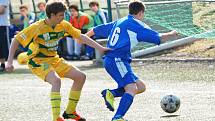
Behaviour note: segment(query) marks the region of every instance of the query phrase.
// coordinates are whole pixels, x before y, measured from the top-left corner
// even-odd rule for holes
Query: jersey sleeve
[[[153,43],[159,45],[160,43],[160,34],[157,32],[148,27],[138,26],[140,27],[136,27],[136,29],[135,29],[137,33],[137,40],[140,42],[146,42]]]
[[[93,27],[94,34],[95,32],[95,37],[99,37],[97,38],[101,37],[104,38],[108,38],[108,37],[110,34],[113,27],[115,23],[116,22],[110,22],[112,23],[103,24],[98,26],[94,28]]]
[[[64,26],[65,31],[66,29],[66,33],[67,33],[74,38],[79,38],[81,35],[81,31],[72,26],[73,25],[68,22],[64,20],[63,22]]]
[[[15,39],[19,41],[18,42],[24,47],[28,47],[26,46],[29,45],[30,42],[35,38],[36,38],[38,33],[37,32],[37,26],[34,24],[32,24],[32,25],[26,28],[20,32],[15,36]]]

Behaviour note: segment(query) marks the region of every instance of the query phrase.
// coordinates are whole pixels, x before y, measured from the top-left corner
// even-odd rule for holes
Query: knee
[[[140,81],[136,83],[138,89],[138,93],[137,94],[145,92],[146,88],[146,85],[141,81]]]
[[[86,79],[86,74],[84,73],[82,73],[82,77],[85,82]]]
[[[51,84],[52,84],[53,87],[61,87],[61,79],[57,77],[53,79]]]
[[[125,92],[126,92],[134,96],[134,95],[138,93],[138,89],[136,85],[134,84],[129,84],[129,85],[125,87]]]
[[[143,86],[139,88],[138,89],[138,93],[142,93],[146,91],[146,86],[145,85]]]
[[[81,71],[78,81],[83,83],[84,85],[86,78],[86,74],[82,72]]]

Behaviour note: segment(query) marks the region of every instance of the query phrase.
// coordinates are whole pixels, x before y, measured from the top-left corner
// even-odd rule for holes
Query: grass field
[[[145,93],[136,96],[133,105],[125,117],[131,121],[215,121],[215,115],[214,113],[215,109],[215,74],[215,63],[140,63],[133,63],[134,70],[141,79],[143,79],[147,86],[147,89]],[[51,108],[49,104],[49,96],[50,86],[33,75],[27,70],[26,66],[21,66],[16,64],[16,71],[11,74],[1,73],[0,76],[0,108],[1,106],[0,115],[0,121],[51,121]],[[107,74],[102,67],[93,66],[91,61],[84,61],[80,62],[70,62],[77,66],[87,74],[87,81],[84,87],[81,99],[78,107],[78,111],[87,118],[87,121],[110,121],[112,116],[114,113],[108,111],[105,106],[100,94],[101,90],[108,88],[114,88],[116,85]],[[160,99],[167,94],[173,94],[178,96],[181,100],[181,106],[178,112],[170,115],[162,111],[160,107]],[[61,94],[62,92],[62,113],[66,106],[68,93],[72,82],[67,79],[64,79],[62,85]],[[116,107],[119,101],[118,98],[116,101]]]

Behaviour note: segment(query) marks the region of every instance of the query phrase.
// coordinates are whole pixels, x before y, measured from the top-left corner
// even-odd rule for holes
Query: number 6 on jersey
[[[120,29],[118,26],[114,31],[110,41],[110,45],[113,46],[117,43],[119,39]]]

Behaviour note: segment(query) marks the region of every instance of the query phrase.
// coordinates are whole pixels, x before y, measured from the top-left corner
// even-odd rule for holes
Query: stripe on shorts
[[[121,58],[115,58],[115,62],[118,69],[122,78],[125,76],[128,71],[125,65],[121,60]]]

